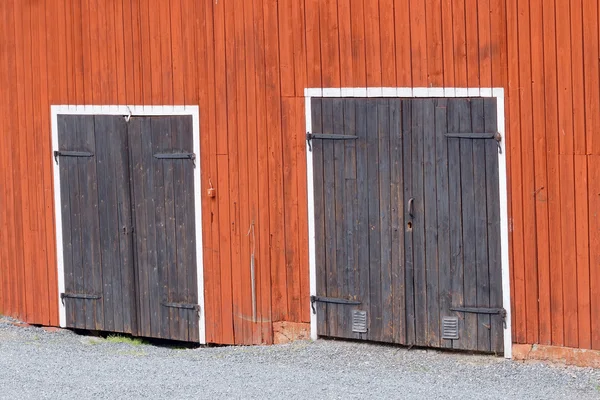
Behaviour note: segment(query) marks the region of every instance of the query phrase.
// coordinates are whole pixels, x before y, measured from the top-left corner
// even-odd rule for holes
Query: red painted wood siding
[[[600,105],[598,57],[599,37],[598,6],[595,0],[518,1],[514,0],[233,0],[130,0],[8,0],[0,2],[0,261],[0,311],[39,324],[57,324],[57,288],[49,109],[50,104],[84,104],[199,105],[201,112],[201,163],[204,192],[212,182],[218,197],[203,200],[205,291],[208,341],[222,343],[271,343],[273,321],[309,322],[305,134],[304,87],[505,87],[506,96],[511,276],[514,341],[600,349],[600,138]],[[250,254],[256,251],[258,323],[251,322]]]

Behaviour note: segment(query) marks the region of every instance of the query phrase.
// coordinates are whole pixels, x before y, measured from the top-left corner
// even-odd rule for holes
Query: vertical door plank
[[[503,305],[502,286],[502,270],[500,224],[501,224],[500,207],[498,149],[496,141],[487,140],[485,146],[486,163],[485,167],[486,181],[487,213],[488,261],[490,287],[489,296],[490,307],[510,307],[510,305]],[[503,352],[504,321],[500,315],[491,315],[490,320],[490,351],[498,354]],[[497,105],[495,99],[484,99],[485,132],[493,132],[497,130]]]
[[[358,273],[358,279],[356,283],[356,290],[358,294],[358,299],[361,303],[359,309],[367,312],[367,324],[368,332],[365,334],[358,334],[359,338],[366,339],[372,329],[370,323],[371,314],[370,307],[370,267],[369,262],[370,258],[369,237],[370,228],[369,219],[369,196],[368,185],[369,180],[368,171],[369,155],[368,141],[369,127],[367,101],[364,99],[358,99],[356,105],[356,135],[358,138],[356,142],[356,160],[357,214],[356,221]]]
[[[176,264],[176,253],[172,245],[175,226],[173,205],[174,199],[173,184],[174,180],[173,171],[174,163],[166,160],[152,160],[152,165],[148,168],[152,168],[155,180],[155,188],[156,192],[155,199],[154,217],[156,226],[156,241],[151,245],[156,246],[156,257],[159,285],[158,290],[159,302],[169,302],[178,301],[171,295],[172,291],[178,289],[178,286],[174,287],[170,284],[179,285],[175,274]],[[152,130],[146,134],[151,137],[152,147],[152,153],[163,153],[172,149],[171,142],[174,129],[171,129],[171,120],[167,117],[163,117],[166,121],[152,121]],[[168,338],[172,335],[170,322],[177,319],[178,310],[167,308],[160,305],[160,337]]]
[[[424,263],[425,275],[426,307],[423,311],[426,318],[425,342],[428,346],[439,347],[440,341],[439,266],[438,243],[439,238],[437,214],[437,179],[436,140],[437,131],[436,122],[436,101],[432,99],[423,101],[423,145],[424,149],[423,164],[423,183],[424,195],[423,199],[425,246],[425,256]]]
[[[106,216],[100,219],[108,225],[107,234],[105,241],[110,249],[110,256],[108,263],[103,264],[103,270],[109,269],[111,279],[109,286],[112,297],[111,301],[112,309],[109,313],[112,317],[112,323],[115,331],[123,331],[123,310],[124,306],[123,299],[123,282],[122,278],[124,270],[132,266],[122,264],[120,245],[124,234],[121,219],[125,218],[131,208],[129,197],[129,174],[124,171],[129,169],[128,157],[124,154],[127,149],[126,122],[122,117],[114,116],[105,117],[99,116],[94,119],[98,125],[95,136],[106,135],[104,140],[106,163],[103,168],[105,172],[104,178],[108,181],[104,183],[107,190],[104,197]],[[125,225],[127,233],[131,228]]]
[[[367,190],[369,194],[368,201],[369,252],[369,289],[370,301],[369,299],[370,310],[368,318],[370,323],[368,334],[368,340],[381,341],[383,330],[381,294],[381,276],[380,272],[381,264],[381,246],[380,199],[378,195],[380,188],[379,166],[380,154],[379,156],[378,103],[375,99],[367,102]]]
[[[357,200],[357,170],[356,141],[349,140],[344,143],[344,211],[344,216],[342,234],[345,238],[345,243],[346,255],[343,266],[344,284],[342,295],[346,298],[354,300],[358,300],[360,291],[358,285],[360,281],[358,259],[358,244],[357,240],[358,232],[357,215],[358,217]],[[356,124],[356,105],[359,100],[353,99],[347,99],[343,101],[344,123],[344,134],[349,135],[356,135],[357,131]],[[343,315],[344,336],[350,338],[359,338],[359,335],[352,332],[351,310],[347,307]]]
[[[61,186],[55,190],[61,190],[61,204],[55,207],[61,207],[62,220],[55,223],[62,223],[63,241],[62,245],[63,253],[64,283],[66,292],[74,290],[75,282],[73,252],[74,237],[72,227],[78,221],[72,220],[71,198],[75,187],[75,183],[72,178],[74,160],[69,158],[62,158],[59,162],[59,169]],[[67,150],[71,145],[72,130],[74,129],[74,120],[67,116],[59,115],[57,119],[58,127],[59,150]],[[65,310],[67,326],[74,327],[75,313],[75,302],[65,299]]]
[[[473,217],[476,211],[476,205],[473,157],[474,152],[472,139],[460,139],[460,152],[461,174],[460,182],[462,202],[462,246],[464,265],[464,300],[463,306],[471,306],[477,304],[477,269],[476,248],[477,244],[476,239],[476,224]],[[461,333],[464,337],[464,348],[471,350],[477,350],[478,315],[473,313],[464,313],[464,329]],[[471,123],[471,115],[468,103],[465,112],[461,113],[460,126],[462,132],[470,131]]]
[[[195,226],[193,161],[185,160],[175,160],[174,166],[175,222],[175,235],[166,237],[176,247],[177,263],[177,278],[178,286],[173,289],[176,301],[191,304],[197,304],[197,284],[195,240]],[[193,152],[192,133],[192,116],[181,116],[171,118],[172,143],[171,148],[173,152]],[[197,333],[197,314],[194,310],[179,309],[179,340],[190,341],[198,341],[198,336],[189,336]]]
[[[460,139],[448,138],[448,185],[449,211],[450,219],[449,223],[450,233],[450,265],[451,287],[451,306],[455,307],[464,304],[464,269],[462,232],[463,228],[462,223],[462,206],[461,179],[461,166]],[[461,127],[461,113],[468,112],[466,100],[461,99],[459,100],[448,100],[447,112],[448,128],[448,132],[459,132]],[[459,340],[453,340],[452,348],[464,348],[465,338],[463,334],[464,330],[464,315],[457,312],[453,314],[458,317],[459,325]]]
[[[164,218],[166,271],[163,274],[163,278],[166,278],[166,288],[162,288],[165,293],[165,300],[172,302],[182,301],[178,297],[178,293],[180,286],[185,287],[185,282],[179,282],[177,255],[177,221],[176,204],[178,200],[175,187],[176,175],[176,163],[164,161],[162,163],[164,182],[164,208],[165,216]],[[164,151],[172,150],[178,134],[177,127],[173,117],[170,120],[162,122],[164,130],[157,129],[160,127],[159,123],[151,125],[153,129],[160,138],[161,152]],[[165,332],[169,332],[171,337],[181,337],[180,319],[179,310],[172,308],[165,309],[164,312],[167,319],[168,327],[164,327]]]
[[[99,220],[99,244],[102,263],[102,275],[100,279],[102,283],[100,289],[102,297],[101,302],[104,314],[97,316],[102,318],[100,326],[102,330],[115,331],[114,318],[114,303],[112,286],[113,282],[113,266],[116,262],[110,240],[112,222],[112,229],[118,229],[116,225],[116,203],[109,204],[109,199],[114,193],[111,183],[115,182],[111,178],[113,165],[110,159],[112,151],[110,144],[113,139],[110,128],[110,117],[103,116],[101,117],[92,117],[93,123],[92,131],[95,136],[95,151],[94,159],[97,170],[97,209]]]
[[[474,239],[475,249],[476,295],[476,307],[490,307],[490,284],[488,242],[488,226],[487,203],[492,199],[487,199],[486,182],[486,144],[492,140],[473,140],[473,155],[472,162],[474,170],[474,181],[473,179],[475,201],[474,208],[474,213],[471,218],[475,225],[475,235]],[[477,327],[476,348],[480,351],[490,351],[490,328],[490,316],[485,314],[477,314]],[[471,115],[473,132],[486,132],[484,99],[471,99]]]
[[[451,264],[450,241],[451,236],[450,225],[449,182],[449,173],[448,140],[445,135],[448,131],[448,101],[445,99],[440,99],[436,101],[435,114],[435,124],[436,140],[435,144],[437,207],[437,229],[438,241],[437,245],[438,257],[439,299],[439,311],[438,320],[445,316],[451,316],[450,306],[452,305],[452,281]],[[452,348],[452,340],[442,339],[440,334],[440,347]]]
[[[341,140],[336,140],[332,142],[333,154],[333,196],[330,200],[334,208],[334,224],[333,231],[335,235],[333,239],[333,249],[336,254],[335,259],[335,264],[331,265],[331,273],[334,277],[335,286],[328,286],[328,296],[338,298],[346,296],[345,288],[347,284],[347,260],[346,233],[344,227],[345,213],[346,213],[344,200],[346,196],[345,189],[345,141]],[[336,134],[344,134],[344,126],[343,99],[331,99],[332,107],[332,129],[327,131]],[[343,317],[348,313],[348,307],[340,304],[337,308],[336,316],[330,315],[330,318],[337,319],[336,326],[338,336],[344,335],[346,318]],[[331,184],[326,181],[326,186]]]
[[[144,205],[146,189],[146,176],[147,172],[144,168],[143,155],[143,132],[148,132],[150,127],[149,119],[144,118],[132,118],[129,123],[128,130],[130,148],[133,192],[134,212],[135,250],[135,260],[137,304],[138,314],[138,332],[140,336],[152,337],[149,321],[151,314],[149,298],[150,298],[150,289],[148,269],[147,266],[149,262],[147,247],[147,217],[144,209]]]
[[[335,191],[336,187],[334,158],[335,156],[334,141],[328,140],[323,140],[323,172],[324,194],[324,208],[325,216],[324,221],[325,235],[324,239],[325,253],[326,275],[327,279],[326,286],[326,297],[338,297],[337,253],[336,248],[336,229],[337,231]],[[334,127],[333,101],[329,99],[322,99],[322,132],[332,134]],[[335,304],[327,304],[327,336],[337,336],[338,332],[338,320],[337,322],[338,308],[342,309],[343,306]]]
[[[143,183],[144,187],[142,207],[135,210],[145,214],[145,235],[141,238],[147,254],[147,262],[138,266],[142,269],[147,269],[148,279],[148,299],[150,314],[149,320],[151,337],[160,337],[160,319],[161,307],[159,274],[158,270],[157,257],[156,235],[157,235],[155,210],[157,185],[155,179],[155,175],[152,166],[154,162],[152,136],[152,131],[156,129],[162,130],[165,122],[163,118],[159,117],[153,118],[148,121],[148,129],[142,129],[142,135],[141,160],[140,167],[143,171],[143,175],[144,179]],[[177,181],[177,177],[175,177],[175,186]],[[136,232],[140,226],[136,226]]]
[[[80,160],[76,157],[73,161],[70,177],[73,183],[73,188],[70,196],[72,215],[72,221],[76,222],[72,225],[73,257],[74,283],[74,293],[86,293],[85,272],[83,263],[84,253],[84,244],[82,238],[82,214],[81,189],[82,183],[79,176]],[[86,320],[87,308],[86,300],[80,299],[74,299],[75,307],[75,328],[82,329],[86,329]],[[72,129],[72,137],[69,143],[74,148],[79,149],[83,148],[81,129],[85,124],[82,120],[86,117],[76,117]]]
[[[417,99],[413,101],[412,116],[411,148],[412,156],[412,189],[409,197],[414,198],[413,209],[413,254],[415,313],[415,332],[416,344],[422,346],[427,345],[427,320],[426,265],[425,218],[424,161],[425,125],[426,121],[425,108],[426,99]]]
[[[115,167],[115,173],[113,177],[113,186],[110,190],[116,192],[117,210],[117,219],[114,227],[117,238],[117,256],[119,263],[114,264],[118,269],[119,279],[114,282],[118,296],[115,296],[115,328],[128,333],[137,334],[136,300],[133,244],[133,218],[132,211],[133,205],[131,195],[131,179],[128,131],[128,123],[120,116],[111,117],[112,126],[110,132],[100,132],[96,131],[96,135],[101,134],[107,135],[107,140],[109,141],[112,160],[111,164]],[[103,270],[109,266],[102,265]],[[122,233],[125,226],[125,234]]]
[[[390,99],[382,99],[377,101],[378,144],[379,160],[379,192],[370,192],[373,197],[378,195],[380,204],[379,220],[380,232],[380,282],[381,286],[378,290],[380,294],[382,326],[380,340],[387,342],[393,342],[393,327],[394,323],[393,312],[392,267],[392,232],[391,177],[390,144]]]
[[[405,221],[404,194],[403,179],[404,169],[402,119],[402,101],[398,99],[390,99],[390,182],[391,232],[391,263],[392,297],[393,336],[391,341],[401,344],[406,344],[405,269],[404,227]]]
[[[312,142],[313,162],[313,183],[314,191],[315,239],[316,277],[317,281],[316,294],[319,296],[327,296],[327,278],[325,228],[325,200],[324,177],[324,154],[323,141],[317,140]],[[318,98],[312,98],[311,110],[312,130],[315,132],[322,132],[323,128],[322,99]],[[328,334],[327,325],[327,305],[323,303],[316,303],[314,306],[317,313],[317,331],[318,335],[326,336]]]
[[[403,163],[404,200],[405,232],[404,236],[405,272],[405,291],[406,297],[405,301],[406,317],[406,345],[412,345],[416,344],[415,329],[415,297],[413,239],[414,221],[407,208],[409,200],[413,198],[412,179],[413,160],[412,145],[413,135],[413,100],[402,100],[402,109]]]

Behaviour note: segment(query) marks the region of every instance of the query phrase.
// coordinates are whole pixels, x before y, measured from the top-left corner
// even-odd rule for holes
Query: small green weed
[[[109,335],[105,340],[111,343],[121,343],[128,344],[134,346],[141,346],[147,344],[145,341],[139,338],[132,338],[124,336],[116,335]]]

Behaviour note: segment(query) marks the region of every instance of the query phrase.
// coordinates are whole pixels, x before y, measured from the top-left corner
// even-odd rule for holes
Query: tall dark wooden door
[[[313,153],[317,279],[317,296],[312,299],[317,313],[318,335],[433,347],[441,347],[501,353],[503,349],[503,316],[501,282],[498,146],[494,136],[496,129],[496,104],[494,99],[383,99],[312,99],[312,145]]]
[[[66,309],[66,325],[72,328],[129,333],[134,335],[186,341],[199,341],[199,334],[194,195],[194,178],[195,157],[193,153],[192,118],[187,116],[167,117],[132,117],[127,123],[122,116],[92,116],[58,115],[58,149],[54,157],[59,164],[65,283],[65,291],[61,296]]]
[[[194,160],[191,116],[155,117],[132,118],[129,125],[131,153],[137,264],[137,278],[139,313],[139,335],[144,336],[190,341],[197,341],[199,337],[199,318],[196,255],[194,193]]]

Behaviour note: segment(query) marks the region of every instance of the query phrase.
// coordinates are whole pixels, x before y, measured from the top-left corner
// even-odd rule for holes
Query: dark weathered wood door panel
[[[58,116],[58,128],[59,150],[64,154],[56,156],[60,171],[64,269],[65,273],[65,292],[62,300],[66,306],[66,325],[73,328],[131,333],[136,333],[136,319],[133,282],[132,239],[129,230],[131,226],[131,200],[129,192],[129,174],[127,146],[127,129],[123,117],[99,116],[62,116]],[[91,156],[70,156],[71,152],[87,153]]]
[[[194,179],[195,157],[193,153],[192,118],[187,116],[167,117],[132,117],[128,123],[122,116],[71,116],[59,116],[59,152],[55,156],[60,164],[62,220],[65,280],[65,303],[68,327],[83,329],[130,333],[141,336],[187,341],[199,341],[198,298],[195,229]]]
[[[312,141],[315,205],[315,221],[318,301],[316,305],[319,335],[426,346],[502,353],[503,322],[501,315],[480,313],[484,310],[502,308],[497,144],[493,137],[496,130],[496,104],[494,99],[385,99],[312,99],[312,126],[314,134],[341,135],[354,139],[336,140],[333,136]],[[458,339],[445,339],[442,322],[445,317],[458,317]],[[366,333],[353,332],[353,314],[355,310],[367,311]],[[337,299],[356,301],[361,304],[339,304],[328,302]]]
[[[143,336],[189,341],[199,341],[198,299],[195,229],[194,189],[194,158],[178,158],[193,153],[192,118],[186,116],[166,117],[132,118],[129,124],[134,205],[134,219],[136,255],[136,265],[139,311],[139,333]]]
[[[401,104],[399,99],[313,99],[312,106],[313,132],[358,138],[344,140],[318,139],[312,141],[315,200],[317,279],[317,293],[320,298],[351,300],[361,304],[342,304],[317,302],[318,335],[326,336],[403,343],[405,338],[404,305],[394,301],[399,297],[404,297],[404,272],[402,267],[403,215],[399,210],[402,206],[402,148],[400,122]],[[367,333],[353,332],[353,312],[357,310],[367,312]]]

